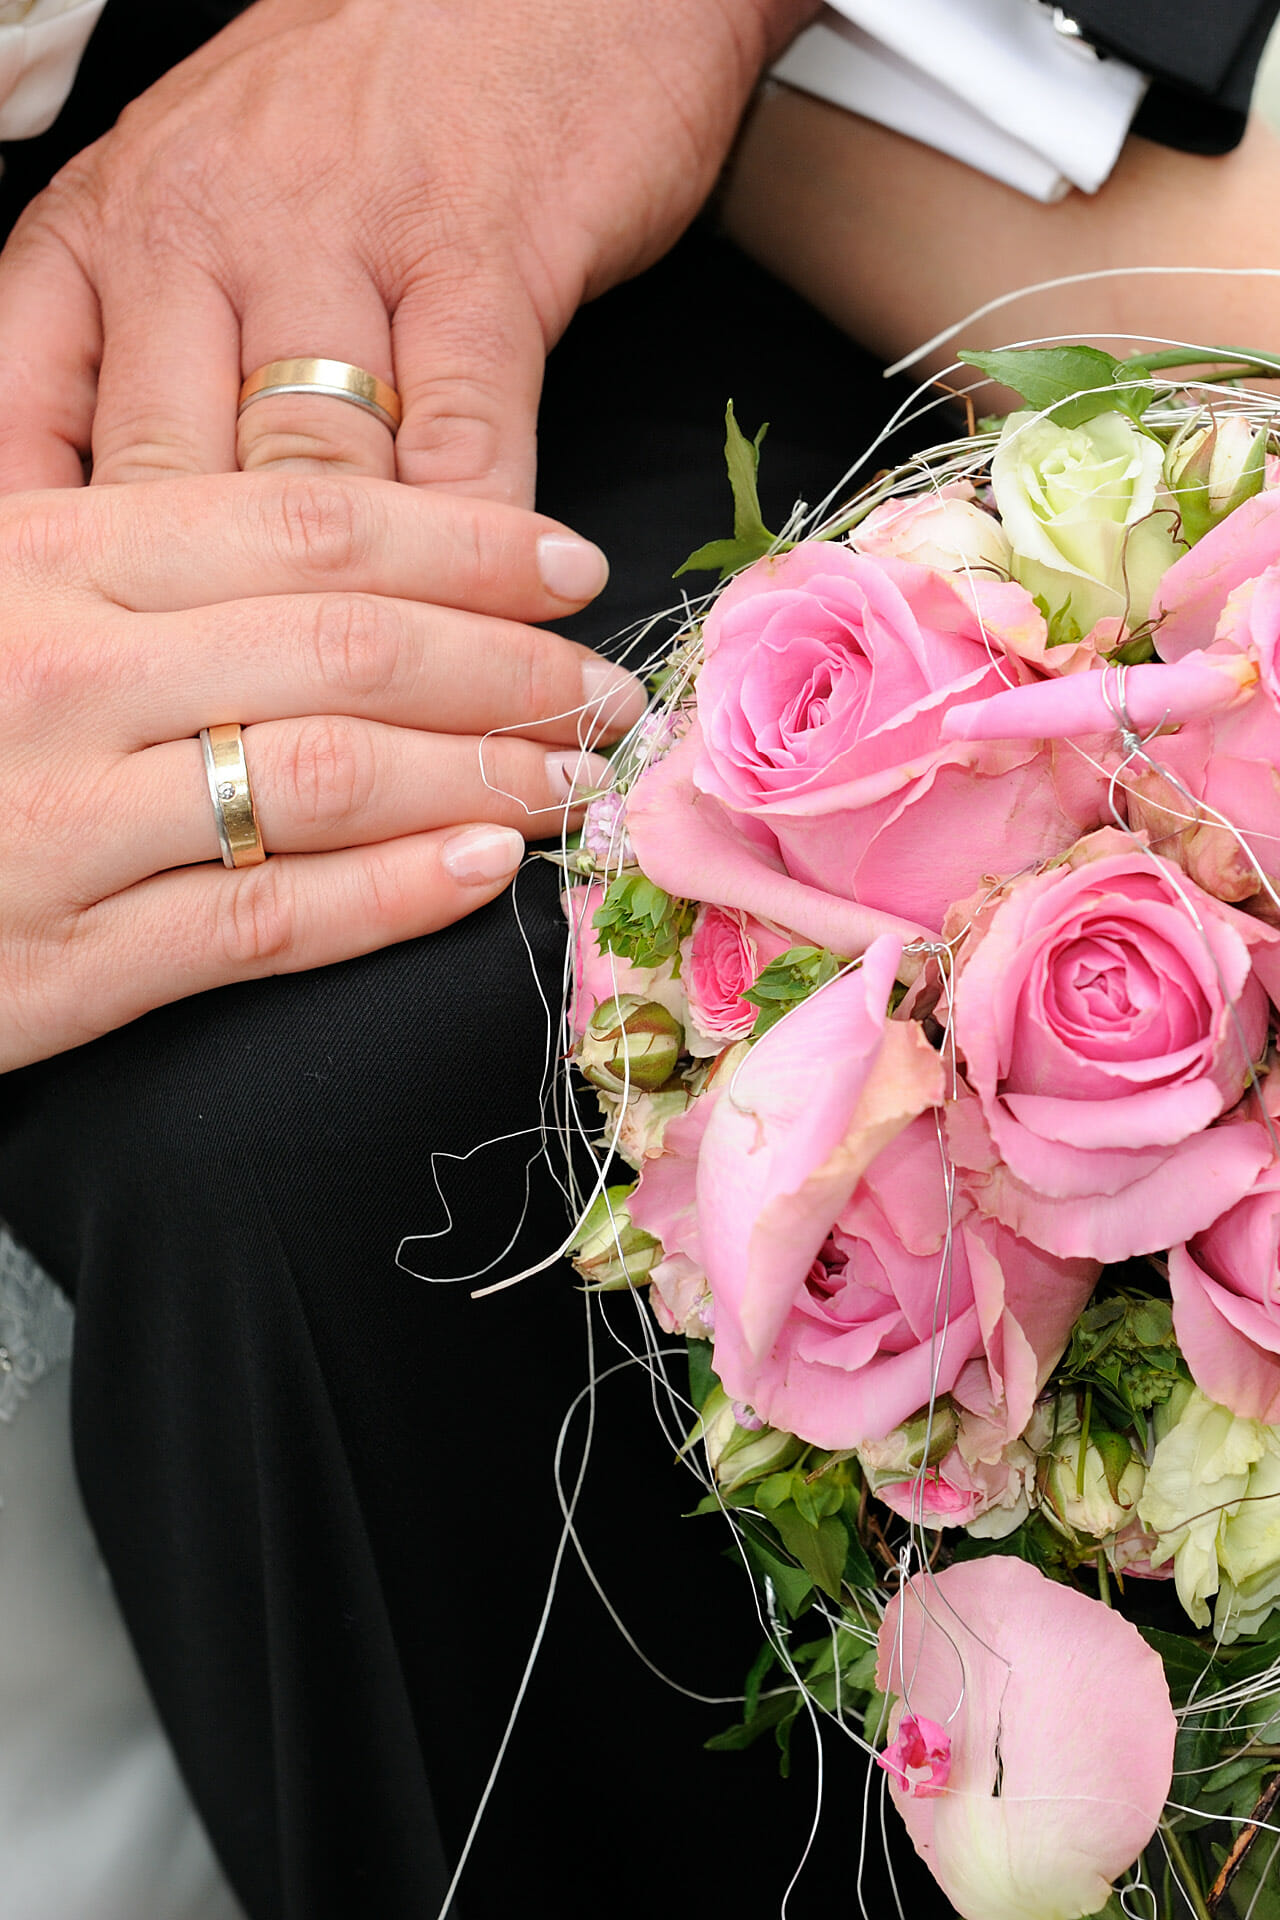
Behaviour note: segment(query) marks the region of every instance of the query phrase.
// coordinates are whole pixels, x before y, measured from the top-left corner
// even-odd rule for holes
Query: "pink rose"
[[[1248,499],[1169,567],[1156,590],[1151,611],[1156,624],[1153,638],[1162,660],[1177,661],[1188,652],[1210,646],[1229,595],[1242,584],[1280,561],[1280,491],[1265,491]]]
[[[692,932],[681,948],[681,979],[687,996],[690,1019],[695,1032],[690,1035],[691,1050],[696,1054],[719,1051],[721,1047],[750,1035],[760,1009],[742,997],[772,961],[798,943],[792,935],[739,911],[712,906],[699,909]]]
[[[890,1793],[918,1852],[956,1912],[968,1920],[1097,1914],[1109,1900],[1111,1885],[1140,1855],[1155,1831],[1171,1786],[1177,1725],[1161,1660],[1122,1615],[1011,1556],[994,1556],[915,1574],[889,1602],[878,1638],[877,1688],[898,1696],[888,1726],[895,1745],[908,1717],[947,1729],[949,1776],[941,1794],[911,1792],[911,1778],[891,1780]]]
[[[1130,769],[1124,777],[1131,826],[1147,830],[1158,849],[1173,858],[1206,890],[1227,901],[1252,899],[1269,919],[1280,916],[1264,885],[1280,890],[1280,644],[1280,566],[1273,566],[1231,593],[1218,622],[1218,639],[1207,658],[1244,653],[1257,663],[1259,677],[1251,697],[1224,712],[1182,726],[1176,733],[1149,741],[1145,750],[1163,771]]]
[[[602,949],[592,921],[605,896],[604,886],[572,887],[562,895],[562,907],[569,922],[574,964],[574,983],[570,1009],[570,1027],[575,1037],[581,1038],[596,1006],[625,993],[658,1001],[683,1023],[685,1015],[685,996],[669,962],[657,968],[638,968],[618,954]]]
[[[1044,623],[1023,588],[948,574],[815,541],[750,569],[722,593],[705,625],[705,662],[696,684],[697,718],[685,739],[632,789],[627,820],[638,859],[648,876],[678,895],[744,908],[849,954],[892,925],[868,908],[937,930],[948,902],[973,890],[985,872],[1013,872],[1057,854],[1102,817],[1106,782],[1079,752],[1034,741],[942,741],[941,727],[948,710],[1035,677],[1022,654],[1043,653]],[[843,901],[857,902],[861,914],[841,914]]]
[[[1255,967],[1259,959],[1274,969],[1280,935],[1211,898],[1130,836],[1109,829],[1081,843],[1067,863],[1007,887],[982,910],[962,951],[953,996],[954,1031],[971,1091],[947,1110],[950,1149],[981,1209],[1051,1253],[1113,1261],[1162,1248],[1202,1230],[1245,1193],[1271,1156],[1267,1134],[1257,1122],[1212,1126],[1241,1096],[1251,1064],[1265,1047],[1269,1004]]]
[[[1280,1163],[1273,1162],[1260,1174],[1249,1193],[1188,1243],[1170,1248],[1169,1275],[1177,1340],[1199,1389],[1239,1417],[1280,1424]]]
[[[797,1007],[667,1130],[668,1156],[647,1166],[630,1204],[631,1219],[707,1272],[715,1308],[716,1366],[727,1391],[771,1423],[821,1446],[843,1447],[882,1437],[979,1364],[1003,1420],[1003,1439],[1018,1433],[1097,1276],[1093,1264],[1053,1262],[962,1202],[945,1292],[939,1293],[949,1225],[942,1163],[934,1118],[914,1119],[943,1097],[943,1066],[917,1026],[883,1019],[898,949],[886,941],[872,948],[863,964]]]
[[[850,544],[861,553],[904,560],[940,570],[961,572],[978,567],[1008,578],[1011,566],[1011,548],[998,518],[976,504],[973,484],[965,480],[945,485],[922,494],[887,500],[861,521],[850,537]]]

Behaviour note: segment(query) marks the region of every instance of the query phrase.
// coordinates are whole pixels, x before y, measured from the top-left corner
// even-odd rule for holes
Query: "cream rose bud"
[[[1251,1419],[1238,1418],[1194,1389],[1184,1396],[1176,1419],[1157,1423],[1158,1439],[1138,1508],[1139,1516],[1159,1539],[1151,1560],[1155,1566],[1172,1559],[1179,1598],[1192,1620],[1202,1629],[1210,1624],[1209,1600],[1216,1596],[1214,1636],[1227,1643],[1254,1631],[1280,1599],[1280,1429]]]
[[[1202,537],[1246,500],[1264,489],[1266,433],[1256,432],[1245,417],[1234,413],[1170,445],[1165,464],[1165,482],[1180,511],[1183,537],[1190,543]]]
[[[727,1494],[770,1473],[784,1469],[800,1456],[804,1445],[796,1437],[758,1422],[754,1427],[739,1424],[740,1407],[717,1384],[703,1408],[700,1430],[709,1466],[722,1493]]]
[[[884,1484],[901,1480],[905,1475],[919,1473],[923,1468],[937,1466],[950,1451],[958,1435],[958,1421],[950,1402],[942,1398],[934,1407],[901,1424],[882,1439],[864,1443],[856,1449],[857,1459],[873,1492]]]
[[[1079,1430],[1059,1439],[1050,1454],[1042,1458],[1040,1473],[1041,1506],[1047,1518],[1072,1534],[1103,1540],[1121,1530],[1134,1516],[1145,1485],[1146,1468],[1123,1436],[1109,1432],[1084,1446],[1081,1469],[1082,1435]]]
[[[654,1266],[662,1260],[662,1248],[656,1239],[632,1223],[625,1197],[626,1190],[614,1188],[598,1196],[582,1221],[571,1264],[594,1291],[618,1290],[646,1283]]]
[[[850,545],[859,552],[902,559],[944,571],[961,572],[975,567],[1007,577],[1011,563],[1010,544],[996,517],[976,504],[974,487],[967,480],[947,484],[922,495],[886,501],[871,512],[850,535]]]
[[[992,463],[992,489],[1012,550],[1012,576],[1047,604],[1060,638],[1074,627],[1079,637],[1103,618],[1125,617],[1131,627],[1146,618],[1157,583],[1184,547],[1174,537],[1175,515],[1168,501],[1157,499],[1163,476],[1164,448],[1120,413],[1111,410],[1071,429],[1024,410],[1007,417]]]
[[[684,1039],[681,1023],[659,1002],[628,994],[604,1001],[594,1009],[579,1046],[578,1063],[585,1076],[605,1092],[617,1094],[631,1090],[654,1091],[670,1079],[678,1064]]]

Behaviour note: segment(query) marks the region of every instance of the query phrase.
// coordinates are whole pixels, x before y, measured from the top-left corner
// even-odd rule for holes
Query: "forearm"
[[[1208,160],[1130,139],[1108,184],[1096,195],[1073,194],[1047,207],[910,140],[783,87],[759,100],[740,142],[722,206],[727,228],[744,248],[875,351],[893,359],[993,297],[1040,281],[1099,268],[1182,265],[1280,268],[1274,209],[1280,181],[1280,139],[1258,122],[1236,153]],[[1270,278],[1135,275],[1023,298],[966,330],[961,345],[976,346],[1066,332],[1115,346],[1114,335],[1280,347],[1280,288]],[[949,349],[932,357],[934,368],[951,362]]]

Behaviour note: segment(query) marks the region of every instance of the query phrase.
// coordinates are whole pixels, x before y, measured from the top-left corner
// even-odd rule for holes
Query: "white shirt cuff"
[[[0,0],[0,140],[15,140],[40,134],[52,125],[72,88],[78,66],[106,0]]]
[[[1094,193],[1109,176],[1148,84],[1146,77],[1118,60],[1102,60],[1055,29],[1049,10],[1029,0],[832,0],[819,21],[796,40],[773,71],[778,78],[947,153],[1041,201],[1057,200],[1073,186]]]

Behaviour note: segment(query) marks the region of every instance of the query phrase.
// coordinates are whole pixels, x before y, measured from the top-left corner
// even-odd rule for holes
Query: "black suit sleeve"
[[[1238,144],[1243,134],[1259,63],[1280,5],[1276,0],[1120,0],[1084,0],[1064,8],[1090,43],[1151,75],[1153,83],[1133,126],[1137,133],[1171,147],[1203,154],[1222,154]]]

